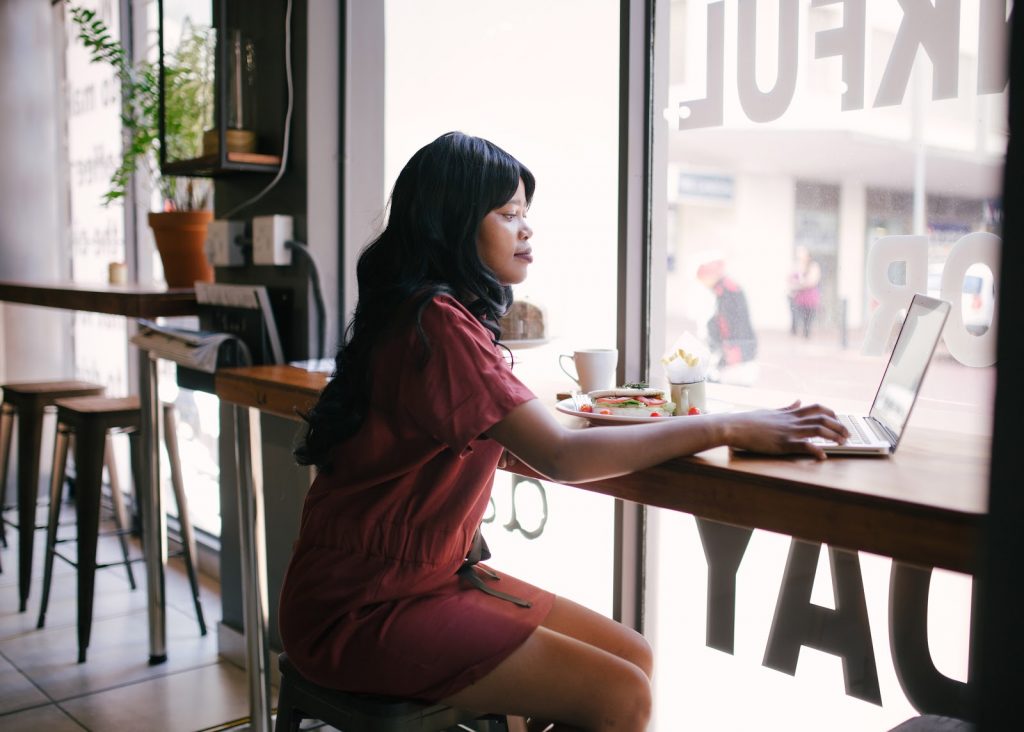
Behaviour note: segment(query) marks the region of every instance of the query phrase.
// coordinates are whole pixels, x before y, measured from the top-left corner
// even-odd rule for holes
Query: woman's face
[[[520,180],[515,194],[509,201],[488,213],[480,224],[477,240],[478,254],[481,260],[494,274],[503,285],[517,284],[525,280],[529,264],[533,261],[530,239],[533,233],[526,221],[527,207],[524,183]]]

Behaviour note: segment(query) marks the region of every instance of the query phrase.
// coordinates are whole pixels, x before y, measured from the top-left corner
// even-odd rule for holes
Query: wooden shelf
[[[218,154],[208,155],[193,159],[167,162],[162,168],[161,172],[165,175],[177,175],[207,177],[214,177],[244,172],[267,173],[276,173],[281,165],[281,156],[257,153],[229,152],[226,161],[222,162]]]

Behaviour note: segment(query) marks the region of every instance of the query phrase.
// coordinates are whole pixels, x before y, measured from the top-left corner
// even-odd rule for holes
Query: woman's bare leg
[[[653,652],[646,638],[636,631],[568,599],[556,596],[555,603],[544,622],[543,626],[600,648],[636,665],[651,679],[653,672]]]
[[[558,597],[548,618],[525,643],[482,679],[446,700],[452,705],[484,712],[512,714],[559,722],[561,729],[575,728],[589,732],[644,732],[651,714],[650,648],[639,634],[575,603]]]

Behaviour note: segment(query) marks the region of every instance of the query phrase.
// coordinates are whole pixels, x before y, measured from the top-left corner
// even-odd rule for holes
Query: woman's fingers
[[[794,442],[795,451],[809,453],[818,460],[823,460],[827,459],[827,455],[822,447],[806,439],[804,440],[798,440]]]
[[[736,439],[735,445],[756,451],[779,454],[788,453],[809,454],[820,460],[826,459],[826,454],[822,446],[813,442],[811,438],[822,438],[838,443],[844,443],[849,436],[847,430],[837,418],[832,410],[819,404],[802,406],[799,400],[779,410],[769,410],[750,415],[754,419],[747,424],[743,434]]]
[[[823,416],[802,420],[801,424],[798,430],[802,437],[821,437],[838,442],[844,442],[848,437],[848,430],[836,419],[823,415]]]
[[[836,413],[831,409],[825,406],[816,403],[798,408],[794,411],[801,416],[806,416],[822,414],[836,419]]]

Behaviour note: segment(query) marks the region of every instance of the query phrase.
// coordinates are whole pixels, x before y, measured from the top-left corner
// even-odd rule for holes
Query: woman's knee
[[[600,694],[601,704],[600,714],[601,718],[595,729],[635,730],[641,732],[646,729],[652,713],[652,691],[649,676],[637,665],[631,665],[623,668],[609,688],[602,689]]]
[[[626,646],[623,650],[621,657],[629,661],[643,671],[648,680],[652,677],[654,664],[653,655],[653,650],[648,640],[641,634],[634,631],[630,631]]]

